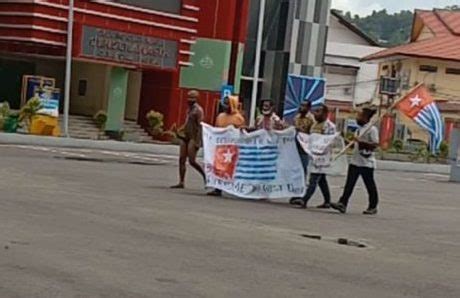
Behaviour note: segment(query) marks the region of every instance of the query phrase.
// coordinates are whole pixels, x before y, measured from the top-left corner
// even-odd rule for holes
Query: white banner
[[[314,133],[309,135],[303,133],[299,133],[297,138],[302,148],[310,157],[310,166],[309,171],[318,173],[318,172],[330,175],[344,175],[347,169],[348,164],[346,156],[343,155],[337,159],[333,158],[334,153],[340,152],[344,147],[344,142],[339,133],[332,135],[323,135]]]
[[[250,133],[246,133],[232,127],[224,128],[215,128],[203,123],[203,144],[205,169],[208,187],[216,188],[238,197],[252,199],[273,199],[297,197],[303,196],[305,192],[305,179],[303,167],[296,146],[296,132],[294,128],[290,128],[283,131],[272,131],[260,130]]]

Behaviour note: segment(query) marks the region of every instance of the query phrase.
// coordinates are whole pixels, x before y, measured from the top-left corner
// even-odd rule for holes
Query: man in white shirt
[[[374,177],[374,173],[376,166],[375,149],[377,149],[379,145],[379,130],[370,122],[376,111],[373,109],[365,108],[357,115],[357,122],[360,127],[357,131],[355,137],[355,144],[352,158],[349,167],[345,186],[343,194],[338,203],[332,203],[331,207],[342,213],[346,213],[346,209],[350,198],[352,194],[357,181],[360,176],[362,177],[369,196],[369,204],[367,209],[362,214],[371,215],[377,214],[378,196],[377,188]]]

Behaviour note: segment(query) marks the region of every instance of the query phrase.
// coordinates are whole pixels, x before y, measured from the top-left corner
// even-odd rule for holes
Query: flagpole
[[[402,96],[391,105],[387,110],[387,112],[393,110],[406,96],[406,95],[411,93],[418,88],[424,84],[425,83],[419,83],[414,87],[409,90],[404,96]],[[383,114],[371,121],[369,125],[367,126],[365,130],[362,131],[358,137],[358,138],[364,135],[365,134],[376,124],[384,117],[384,114]],[[351,148],[356,142],[355,140],[351,140],[348,145],[341,150],[334,158],[334,160],[336,160],[340,157],[345,154],[347,150]]]
[[[266,0],[260,0],[259,14],[258,23],[257,37],[255,54],[254,71],[252,91],[249,120],[250,127],[253,127],[255,123],[256,107],[257,99],[258,87],[260,68],[261,52],[263,35],[263,29],[265,12]]]
[[[72,61],[73,36],[74,12],[74,0],[69,0],[68,14],[67,33],[67,43],[66,60],[65,79],[64,102],[63,121],[64,119],[64,133],[65,137],[69,137],[69,121],[70,99],[71,73]]]

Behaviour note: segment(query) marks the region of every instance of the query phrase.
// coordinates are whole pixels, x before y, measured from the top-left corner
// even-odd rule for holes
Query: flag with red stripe
[[[444,130],[444,125],[442,117],[438,107],[432,96],[424,85],[420,85],[413,90],[397,103],[396,107],[404,114],[413,120],[430,134],[430,147],[432,152],[435,153],[439,152],[440,147],[443,140]]]

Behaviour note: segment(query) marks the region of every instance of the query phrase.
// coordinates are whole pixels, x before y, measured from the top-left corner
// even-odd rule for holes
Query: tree
[[[448,10],[456,11],[460,11],[460,6],[458,5],[453,5],[449,6],[446,6],[445,9]]]
[[[349,21],[353,23],[365,32],[375,40],[388,46],[393,46],[402,44],[408,41],[410,35],[413,16],[412,11],[402,11],[398,13],[388,14],[387,10],[385,9],[378,11],[373,11],[370,16],[362,17],[356,15],[352,18],[350,13],[345,13],[344,17]]]

